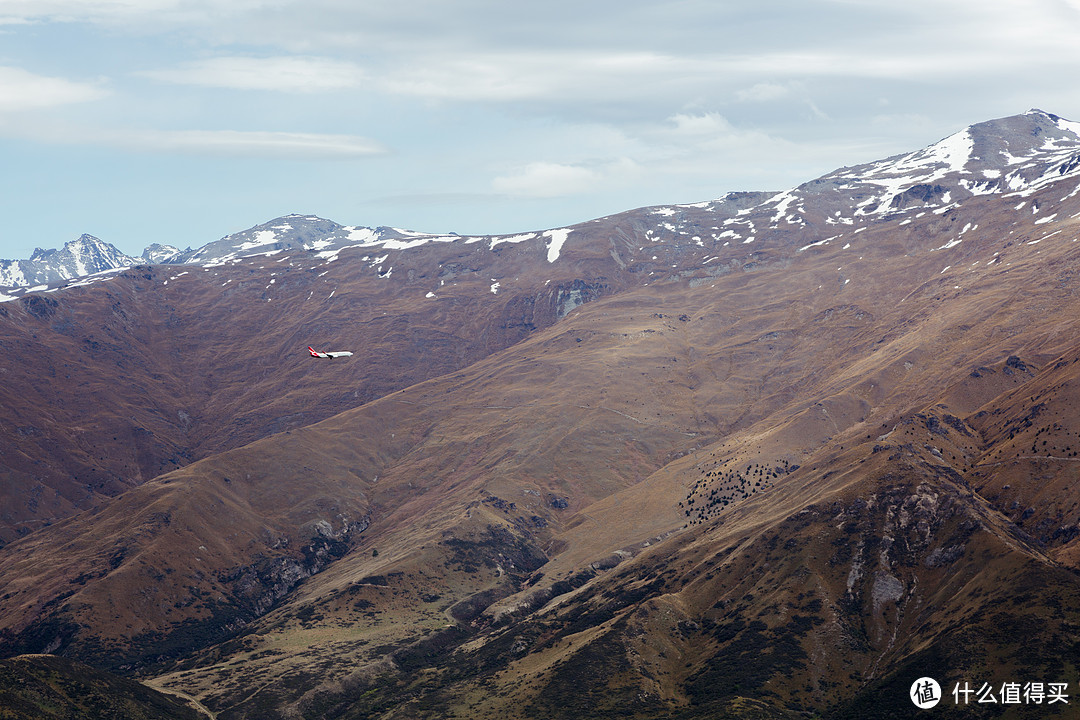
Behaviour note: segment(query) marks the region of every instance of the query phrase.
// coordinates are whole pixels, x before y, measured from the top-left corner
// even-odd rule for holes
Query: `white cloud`
[[[881,114],[875,115],[870,119],[870,123],[875,127],[890,132],[906,128],[919,127],[929,130],[933,129],[933,123],[931,118],[925,114],[913,113],[901,113],[899,114]]]
[[[598,179],[597,173],[587,168],[573,165],[545,162],[533,162],[513,174],[496,177],[491,184],[496,192],[512,195],[538,197],[555,197],[586,192],[595,186]]]
[[[674,126],[673,134],[683,136],[707,136],[730,135],[735,132],[733,126],[722,115],[715,113],[693,114],[677,114],[668,119]]]
[[[290,92],[314,92],[338,90],[360,86],[366,77],[362,69],[353,63],[317,57],[299,56],[284,56],[264,58],[233,56],[211,58],[188,63],[176,68],[141,72],[137,74],[156,80],[179,84],[236,89],[271,90]]]
[[[636,163],[626,157],[591,166],[540,161],[528,164],[514,173],[497,177],[492,182],[493,191],[506,195],[547,198],[586,194],[608,189],[613,184],[619,184],[636,175],[639,169]]]
[[[789,143],[760,130],[737,127],[720,114],[711,112],[699,114],[677,114],[669,117],[666,124],[645,131],[651,145],[661,142],[667,145],[674,155],[685,155],[703,158],[702,151],[734,151],[741,157],[779,146],[790,147]]]
[[[740,90],[735,95],[740,102],[750,102],[754,103],[763,102],[769,102],[784,98],[791,94],[790,88],[782,84],[767,82],[763,82],[746,89]]]
[[[450,100],[511,102],[534,100],[561,102],[586,100],[590,105],[612,101],[656,104],[686,99],[761,77],[859,77],[875,79],[945,77],[953,66],[943,66],[940,56],[929,55],[914,59],[902,53],[883,53],[870,59],[853,51],[819,50],[704,54],[561,48],[549,51],[509,50],[498,52],[474,52],[455,50],[445,53],[403,57],[388,65],[379,78],[380,88],[389,93]],[[792,93],[798,81],[782,83],[764,79],[747,89],[730,88],[742,102],[757,102],[779,99]],[[979,61],[974,58],[960,63],[963,67]]]
[[[0,23],[17,23],[54,21],[65,22],[86,22],[112,24],[150,21],[155,25],[177,22],[203,22],[218,18],[233,16],[259,9],[286,4],[292,0],[0,0]]]
[[[386,148],[371,140],[356,135],[227,130],[207,131],[188,130],[184,131],[147,131],[103,134],[98,138],[101,143],[134,149],[180,153],[313,159],[352,159],[384,153]]]
[[[94,84],[77,82],[61,78],[41,76],[19,68],[0,66],[0,112],[18,111],[53,107],[96,100],[105,97],[108,93],[99,82]]]
[[[526,100],[605,99],[638,98],[646,88],[660,93],[672,88],[677,93],[689,83],[701,82],[720,70],[715,59],[689,59],[648,52],[606,52],[574,50],[550,51],[511,50],[488,52],[456,48],[436,53],[421,45],[408,48],[407,52],[390,52],[366,59],[368,67],[349,61],[309,55],[287,55],[267,57],[229,56],[201,59],[170,68],[139,72],[141,76],[165,82],[210,87],[296,91],[317,91],[364,87],[392,95],[411,96],[432,100],[512,102]]]
[[[97,146],[139,152],[222,157],[250,157],[313,160],[349,160],[385,154],[387,148],[375,141],[358,135],[291,132],[225,130],[104,129],[76,125],[69,121],[5,123],[0,128],[5,136],[56,144]]]
[[[560,101],[587,99],[595,101],[638,99],[651,91],[665,95],[671,92],[680,93],[689,81],[702,79],[717,70],[711,62],[647,52],[606,52],[571,50],[544,52],[512,51],[471,53],[459,51],[404,59],[400,65],[388,68],[381,80],[382,89],[390,93],[438,99],[510,102],[524,100],[545,100]]]
[[[811,79],[827,80],[920,81],[943,85],[974,73],[985,74],[1005,70],[1016,71],[1019,67],[1015,53],[999,53],[992,49],[964,47],[946,49],[928,48],[914,55],[897,40],[870,56],[857,48],[841,50],[835,48],[698,54],[588,50],[560,48],[549,51],[509,50],[498,52],[472,52],[460,49],[423,55],[387,55],[378,73],[369,73],[379,89],[390,94],[460,102],[479,101],[503,103],[534,101],[560,104],[579,103],[577,112],[585,114],[605,102],[628,102],[639,106],[684,103],[693,98],[733,96],[742,103],[760,103],[792,97],[806,99],[805,82]],[[814,116],[825,115],[811,107]]]

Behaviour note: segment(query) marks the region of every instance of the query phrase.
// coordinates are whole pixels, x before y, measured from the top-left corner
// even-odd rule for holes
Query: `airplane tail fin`
[[[318,353],[310,346],[308,346],[308,348],[310,355],[314,357],[318,357]]]

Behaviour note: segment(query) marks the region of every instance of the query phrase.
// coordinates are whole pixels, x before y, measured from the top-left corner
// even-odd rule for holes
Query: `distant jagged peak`
[[[86,233],[82,233],[78,238],[65,243],[65,247],[100,246],[108,244],[95,236]]]
[[[48,249],[36,248],[28,260],[0,260],[0,286],[12,288],[47,286],[73,279],[138,264],[139,259],[128,256],[109,243],[89,234],[85,234],[65,243],[61,249]]]
[[[110,249],[118,253],[119,251],[111,245],[92,235],[84,233],[77,238],[66,242],[62,248],[35,248],[29,259],[32,262],[42,262],[61,255],[80,256],[89,253],[108,253]]]
[[[191,251],[190,247],[187,251],[182,251],[174,246],[157,243],[152,243],[143,250],[141,256],[148,264],[174,264],[183,261],[183,256]]]
[[[49,249],[36,247],[30,256],[29,261],[36,262],[41,261],[58,252],[58,249],[54,248]],[[17,260],[5,261],[6,262],[17,262]]]
[[[96,256],[128,260],[132,259],[112,245],[92,235],[83,233],[78,239],[66,242],[61,252],[68,252],[75,256],[89,257]]]
[[[67,242],[56,257],[59,262],[59,274],[65,279],[80,277],[104,271],[138,264],[139,260],[125,254],[111,244],[89,234],[83,234],[77,239]]]

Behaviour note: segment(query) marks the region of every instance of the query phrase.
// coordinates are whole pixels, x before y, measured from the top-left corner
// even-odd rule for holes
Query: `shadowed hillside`
[[[0,661],[0,705],[4,717],[13,720],[95,720],[108,717],[135,720],[200,720],[208,716],[172,696],[160,693],[136,682],[104,673],[83,664],[48,655],[18,657]]]

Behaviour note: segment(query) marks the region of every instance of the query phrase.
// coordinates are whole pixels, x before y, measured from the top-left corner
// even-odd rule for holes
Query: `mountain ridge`
[[[714,242],[727,238],[747,245],[755,241],[765,215],[770,214],[768,229],[776,231],[784,224],[804,232],[812,225],[853,225],[858,217],[870,218],[927,208],[944,212],[955,193],[963,197],[992,193],[1016,194],[1020,198],[1043,183],[1080,175],[1080,124],[1034,108],[1020,115],[977,123],[918,151],[835,171],[786,191],[729,193],[714,201],[637,209],[666,217],[703,209],[722,214],[722,233],[711,233]],[[309,250],[317,257],[331,257],[344,248],[410,249],[435,242],[487,240],[492,245],[520,242],[545,233],[560,232],[608,219],[601,218],[560,229],[503,235],[464,236],[410,231],[393,228],[346,226],[316,216],[293,214],[283,216],[206,244],[193,251],[152,244],[142,254],[144,262],[179,265],[216,265],[255,255],[268,255],[286,251]],[[65,245],[65,251],[36,250],[30,260],[0,261],[0,285],[12,290],[66,281],[139,263],[94,237],[86,235]],[[811,196],[818,201],[821,214],[825,194],[834,195],[824,216],[807,221],[797,210]],[[85,261],[78,250],[88,237],[108,260]],[[56,269],[49,264],[61,252],[73,257]],[[849,217],[842,209],[853,206],[855,212]],[[660,223],[660,231],[672,223]],[[738,210],[731,217],[727,208]]]

